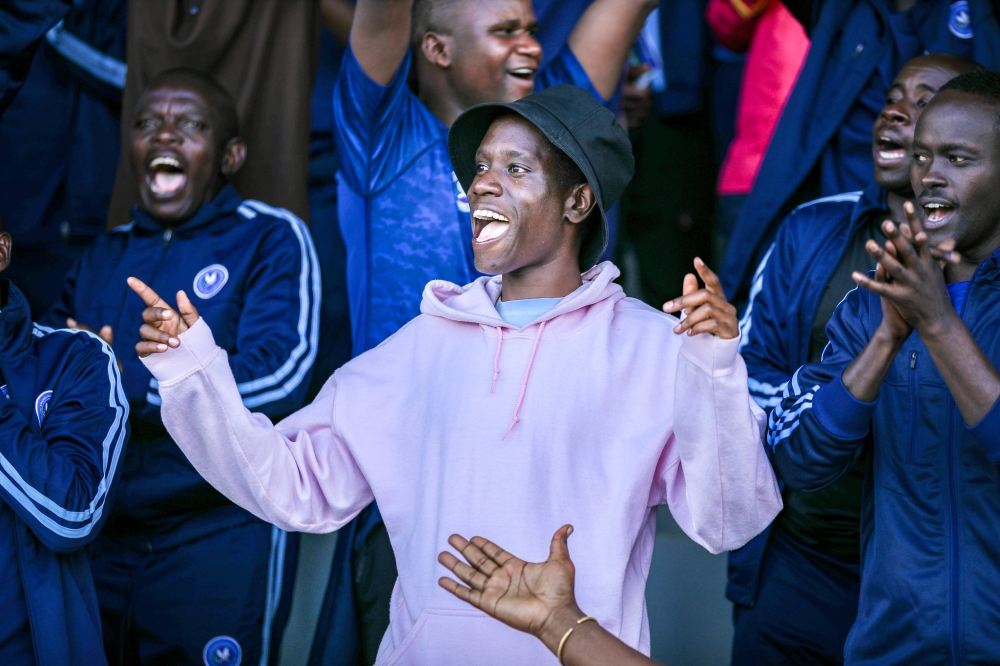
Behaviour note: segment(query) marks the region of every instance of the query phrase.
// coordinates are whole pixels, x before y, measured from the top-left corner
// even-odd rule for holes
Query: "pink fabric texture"
[[[747,26],[756,22],[749,43],[737,111],[736,132],[720,171],[718,189],[720,195],[747,194],[751,189],[785,104],[808,52],[810,42],[802,26],[779,0],[773,0],[761,15],[748,19],[740,18],[729,0],[711,0],[705,16],[720,42],[736,44],[744,40]]]
[[[393,593],[390,626],[379,649],[378,665],[503,664],[553,664],[557,662],[538,640],[505,627],[438,588],[437,579],[448,572],[435,560],[452,533],[487,536],[523,559],[545,560],[553,531],[569,522],[576,528],[569,544],[576,566],[579,605],[622,640],[648,653],[649,637],[644,594],[655,534],[655,506],[666,503],[683,531],[713,553],[739,547],[767,526],[782,506],[778,486],[762,445],[765,417],[749,397],[746,370],[735,340],[674,335],[675,319],[628,297],[612,282],[620,273],[608,262],[585,273],[585,284],[547,313],[520,330],[507,325],[495,311],[501,278],[482,278],[464,287],[436,280],[426,286],[420,315],[376,348],[351,361],[332,375],[314,402],[275,426],[244,408],[223,352],[202,320],[181,336],[181,346],[143,361],[159,381],[164,424],[199,472],[232,501],[288,531],[327,532],[340,528],[376,497],[396,555],[399,576]]]

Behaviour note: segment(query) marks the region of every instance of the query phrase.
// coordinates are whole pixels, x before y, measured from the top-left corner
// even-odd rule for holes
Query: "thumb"
[[[549,561],[570,560],[568,545],[568,539],[574,529],[572,525],[567,524],[557,530],[553,536],[550,546],[550,550]]]
[[[199,320],[199,315],[197,310],[184,291],[182,290],[177,293],[177,301],[178,309],[185,323],[188,327],[192,326]]]
[[[108,345],[113,345],[113,330],[111,326],[105,325],[100,330],[98,334]]]

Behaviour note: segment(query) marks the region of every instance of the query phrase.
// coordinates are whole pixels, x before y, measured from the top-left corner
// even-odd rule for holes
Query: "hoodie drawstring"
[[[490,393],[494,393],[495,386],[499,376],[499,364],[503,342],[503,331],[502,327],[496,327],[498,332],[498,342],[494,362],[494,370]]]
[[[540,340],[547,322],[543,321],[540,325],[532,350],[523,380],[519,397],[514,411],[512,420],[508,430],[502,438],[504,441],[519,421],[518,415],[523,403],[529,378],[533,365]],[[494,372],[498,375],[498,363]],[[497,360],[498,362],[500,345],[498,343],[498,353]]]

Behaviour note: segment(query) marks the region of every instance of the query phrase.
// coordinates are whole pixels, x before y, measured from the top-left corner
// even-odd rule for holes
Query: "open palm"
[[[540,563],[529,563],[505,551],[495,544],[481,537],[475,537],[470,541],[458,535],[451,536],[448,541],[470,564],[466,564],[447,551],[439,555],[439,562],[451,570],[468,588],[449,578],[441,578],[439,584],[451,593],[511,627],[541,637],[556,611],[577,608],[574,593],[575,568],[569,556],[567,540],[573,528],[566,524],[553,535],[548,560]]]

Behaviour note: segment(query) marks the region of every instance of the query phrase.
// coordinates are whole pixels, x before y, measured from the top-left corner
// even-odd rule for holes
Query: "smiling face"
[[[486,102],[511,102],[533,93],[535,75],[541,64],[542,48],[534,36],[537,24],[531,0],[466,0],[457,4],[454,10],[450,43],[450,63],[448,69],[448,81],[460,101],[467,107]]]
[[[913,146],[914,160],[911,172],[912,185],[924,215],[924,224],[931,242],[937,243],[946,238],[954,238],[957,252],[977,260],[987,256],[1000,245],[1000,193],[997,188],[1000,178],[1000,104],[963,92],[948,90],[940,93],[926,109],[917,125]]]
[[[139,100],[132,130],[132,159],[137,176],[142,204],[152,217],[168,227],[181,223],[194,215],[203,203],[210,201],[223,185],[224,178],[236,172],[244,162],[246,147],[240,139],[221,137],[207,95],[196,88],[178,83],[167,83],[148,90]]]
[[[912,159],[911,148],[915,127],[920,114],[942,85],[970,68],[962,60],[936,55],[929,55],[916,58],[907,63],[900,71],[887,94],[886,104],[873,126],[873,155],[875,167],[875,180],[881,187],[906,197],[912,196],[910,181],[910,170]]]
[[[476,268],[486,274],[504,274],[557,261],[578,262],[583,223],[594,209],[595,201],[592,189],[586,184],[566,184],[558,173],[555,149],[544,135],[532,124],[515,114],[495,120],[480,145],[477,155],[477,174],[468,193],[473,227],[473,246]]]

